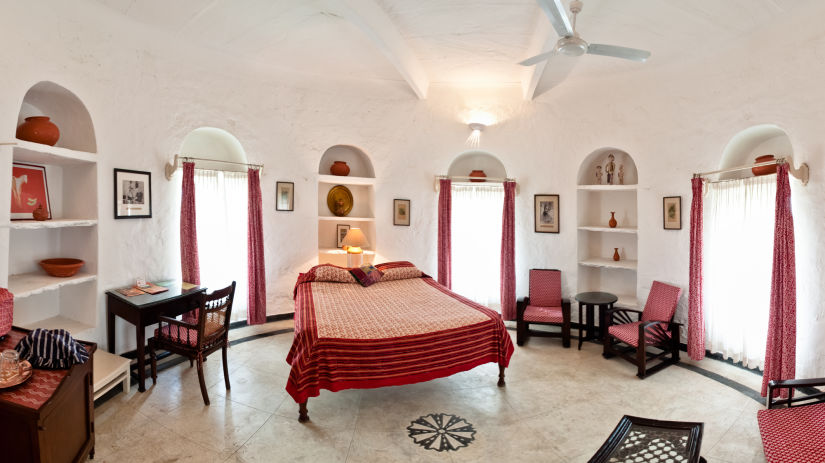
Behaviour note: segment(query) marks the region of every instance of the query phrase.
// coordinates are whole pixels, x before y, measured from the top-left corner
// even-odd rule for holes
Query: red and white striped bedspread
[[[296,285],[295,300],[295,336],[287,360],[292,366],[286,389],[298,404],[320,394],[320,388],[332,391],[354,388],[368,388],[415,383],[451,375],[492,361],[506,367],[514,350],[513,345],[499,314],[452,292],[427,276],[379,282],[365,288],[356,283],[313,281],[302,274]]]

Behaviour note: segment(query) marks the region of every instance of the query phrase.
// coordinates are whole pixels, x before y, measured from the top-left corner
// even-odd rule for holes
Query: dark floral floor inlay
[[[419,418],[411,422],[411,425],[406,428],[409,432],[409,436],[418,444],[427,449],[439,451],[455,451],[466,446],[474,440],[475,430],[471,424],[459,416],[441,413],[433,413]]]

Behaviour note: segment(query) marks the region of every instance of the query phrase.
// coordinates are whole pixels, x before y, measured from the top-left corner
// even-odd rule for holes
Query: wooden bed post
[[[503,387],[506,385],[505,380],[505,368],[503,365],[499,364],[499,371],[500,369],[499,375],[499,379],[498,384],[497,382],[498,387]]]
[[[308,422],[309,418],[307,408],[307,401],[306,401],[299,403],[299,416],[298,421],[302,423]]]

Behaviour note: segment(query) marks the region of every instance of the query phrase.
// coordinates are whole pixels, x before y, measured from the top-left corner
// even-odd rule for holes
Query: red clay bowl
[[[70,277],[77,273],[79,269],[86,263],[83,260],[71,258],[53,258],[51,259],[46,259],[39,262],[40,266],[45,270],[47,274],[57,277]]]

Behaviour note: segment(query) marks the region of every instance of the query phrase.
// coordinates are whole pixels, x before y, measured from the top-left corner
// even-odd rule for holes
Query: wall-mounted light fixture
[[[481,132],[483,131],[486,126],[485,124],[477,122],[467,124],[471,130],[471,133],[467,139],[466,144],[472,147],[478,147],[480,143]]]

